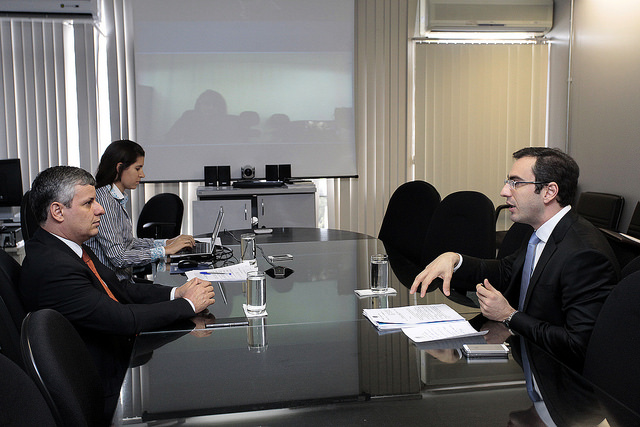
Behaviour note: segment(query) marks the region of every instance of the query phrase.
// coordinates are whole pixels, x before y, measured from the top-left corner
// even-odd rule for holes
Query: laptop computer
[[[196,241],[196,245],[192,248],[186,248],[175,254],[169,255],[169,262],[178,261],[183,259],[204,258],[209,258],[213,257],[215,248],[217,246],[221,246],[219,235],[224,215],[223,207],[221,206],[215,223],[212,232],[210,240],[209,242]]]

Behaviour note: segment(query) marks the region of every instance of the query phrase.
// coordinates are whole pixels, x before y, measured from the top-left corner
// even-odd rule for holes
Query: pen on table
[[[225,272],[214,272],[200,271],[199,274],[206,275],[230,275],[233,273]]]
[[[227,300],[224,288],[224,285],[221,283],[223,282],[218,282],[218,283],[221,293],[222,298],[224,303],[227,304]]]

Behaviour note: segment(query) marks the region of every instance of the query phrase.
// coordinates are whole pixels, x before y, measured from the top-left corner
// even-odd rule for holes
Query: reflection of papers
[[[458,321],[431,323],[410,327],[403,327],[402,330],[408,338],[417,343],[422,342],[435,341],[445,339],[485,335],[488,331],[477,332],[468,322],[464,321]]]
[[[368,309],[363,309],[363,314],[379,329],[399,328],[427,323],[457,321],[464,321],[463,317],[450,307],[444,304],[432,304],[428,305],[409,306],[394,308]]]
[[[209,281],[245,281],[247,277],[247,273],[251,271],[257,271],[258,269],[257,265],[248,261],[219,268],[202,270],[200,269],[191,270],[186,272],[187,279],[190,280],[197,277],[198,278]]]
[[[475,336],[461,337],[457,337],[446,339],[440,339],[436,341],[414,342],[415,345],[418,350],[426,350],[449,349],[461,349],[464,344],[486,344],[487,342],[483,336],[479,335],[473,335]]]

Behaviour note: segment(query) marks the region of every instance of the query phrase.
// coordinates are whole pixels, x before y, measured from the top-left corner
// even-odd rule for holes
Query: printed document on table
[[[417,326],[407,327],[403,327],[402,330],[408,338],[417,343],[441,340],[445,339],[478,336],[485,335],[488,331],[477,331],[466,321],[454,321],[450,322],[445,322],[422,324]]]
[[[408,306],[395,308],[367,309],[363,309],[363,313],[378,329],[399,329],[403,327],[412,326],[427,323],[464,321],[463,317],[450,307],[445,304],[431,304],[425,305]]]
[[[258,265],[249,261],[245,261],[240,263],[228,266],[212,269],[196,269],[185,272],[187,279],[190,280],[196,277],[204,280],[221,282],[226,281],[245,281],[247,277],[247,273],[251,271],[258,271]]]

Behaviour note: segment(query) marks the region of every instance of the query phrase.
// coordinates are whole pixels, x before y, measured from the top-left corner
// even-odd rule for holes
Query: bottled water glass
[[[385,292],[388,287],[388,256],[384,254],[371,255],[370,272],[370,289],[374,292]]]

